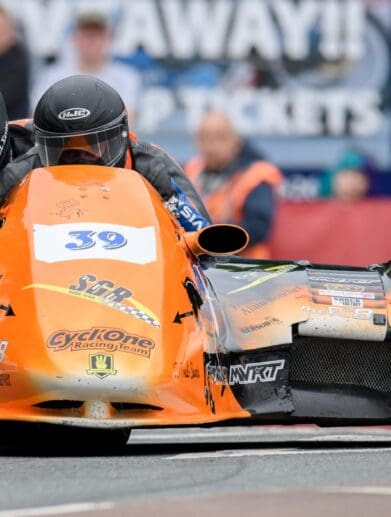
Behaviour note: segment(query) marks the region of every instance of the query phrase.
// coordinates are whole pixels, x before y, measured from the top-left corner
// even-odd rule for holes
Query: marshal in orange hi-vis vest
[[[227,222],[235,224],[240,224],[243,218],[243,210],[247,199],[253,190],[263,183],[267,183],[273,187],[277,187],[283,178],[278,168],[266,161],[256,161],[251,166],[244,170],[239,170],[234,174],[222,185],[209,194],[203,196],[203,201],[214,223],[220,223]],[[194,185],[198,192],[201,194],[201,178],[204,168],[204,161],[199,156],[189,161],[185,168],[185,172]],[[271,255],[269,243],[264,241],[252,244],[250,240],[250,247],[244,251],[242,255],[249,258],[270,258]]]

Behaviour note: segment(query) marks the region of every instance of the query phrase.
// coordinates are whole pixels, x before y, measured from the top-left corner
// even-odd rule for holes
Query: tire
[[[64,447],[68,450],[74,450],[81,449],[84,451],[106,451],[125,447],[129,439],[130,433],[130,428],[124,428],[106,429],[94,428],[65,427],[60,429],[45,429],[40,431],[38,441],[39,446],[43,446],[48,438],[51,444],[55,444],[59,447]]]
[[[0,447],[6,448],[10,447],[15,448],[63,451],[70,453],[78,452],[82,453],[89,452],[103,453],[125,447],[129,439],[131,428],[125,428],[103,429],[97,428],[71,427],[60,426],[47,424],[48,425],[20,426],[16,425],[0,428]]]

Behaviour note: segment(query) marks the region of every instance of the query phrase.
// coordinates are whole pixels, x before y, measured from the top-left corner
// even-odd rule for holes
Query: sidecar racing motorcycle
[[[314,422],[321,425],[370,424],[391,422],[391,343],[389,322],[391,314],[391,263],[363,268],[317,265],[306,262],[246,260],[236,256],[246,245],[249,237],[243,229],[228,225],[211,226],[196,233],[186,233],[169,212],[154,189],[136,172],[104,167],[77,165],[35,169],[16,189],[1,213],[0,244],[0,443],[3,428],[17,428],[25,424],[74,429],[92,435],[123,437],[131,428],[169,426]]]

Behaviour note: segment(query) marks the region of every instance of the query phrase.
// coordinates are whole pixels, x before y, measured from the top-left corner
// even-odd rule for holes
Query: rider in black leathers
[[[106,165],[133,169],[140,173],[151,183],[175,214],[181,224],[188,230],[198,230],[209,223],[209,217],[200,199],[178,163],[160,148],[150,143],[139,141],[136,136],[128,132],[126,109],[118,93],[104,82],[89,76],[72,76],[56,83],[43,95],[36,109],[33,121],[26,121],[22,123],[8,123],[4,103],[0,97],[0,143],[0,206],[5,203],[8,196],[14,187],[35,168],[54,165],[77,163]],[[99,155],[99,150],[104,149],[106,154]],[[185,205],[191,210],[182,210]],[[80,145],[81,138],[83,142],[83,150]]]

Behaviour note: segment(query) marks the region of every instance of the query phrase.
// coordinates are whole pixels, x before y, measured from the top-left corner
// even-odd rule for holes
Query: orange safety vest
[[[203,197],[203,201],[214,223],[227,223],[240,224],[243,217],[243,209],[247,198],[252,191],[261,183],[266,182],[274,187],[278,186],[283,178],[278,168],[266,161],[257,161],[245,170],[238,171],[221,186],[214,191]],[[204,169],[204,163],[201,158],[197,157],[189,161],[185,168],[185,172],[194,185],[199,194],[201,194],[201,185],[200,183],[201,175]],[[270,258],[271,254],[269,243],[264,242],[249,246],[242,254],[244,257],[253,258]]]

